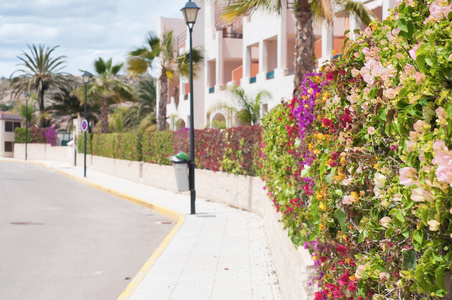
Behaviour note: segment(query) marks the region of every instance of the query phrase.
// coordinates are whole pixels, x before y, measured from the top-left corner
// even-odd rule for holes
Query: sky
[[[11,0],[0,1],[0,77],[8,77],[19,68],[18,64],[21,62],[17,56],[21,56],[22,52],[31,53],[26,45],[41,44],[52,47],[60,46],[53,51],[53,57],[66,56],[66,67],[61,71],[76,75],[81,75],[80,70],[93,71],[93,61],[100,57],[104,59],[113,58],[113,63],[125,62],[126,54],[135,47],[142,45],[148,32],[156,32],[159,16],[174,18],[183,18],[181,9],[188,0]]]

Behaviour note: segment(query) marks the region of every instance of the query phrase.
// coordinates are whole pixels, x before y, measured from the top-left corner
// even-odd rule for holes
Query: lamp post
[[[27,160],[27,152],[28,134],[28,100],[31,94],[25,93],[25,99],[26,103],[25,112],[26,117],[25,128],[26,129],[25,136],[25,160]]]
[[[196,198],[195,183],[195,164],[194,159],[195,155],[194,146],[194,116],[193,93],[193,62],[192,35],[193,27],[196,21],[197,15],[200,8],[193,2],[190,0],[186,4],[181,10],[183,12],[184,18],[189,30],[189,47],[190,79],[190,151],[189,174],[189,184],[191,199],[191,214],[195,214],[195,202]]]
[[[83,81],[84,85],[84,91],[85,95],[84,100],[84,121],[87,120],[87,84],[90,78],[90,74],[86,71],[85,71],[82,76]],[[84,129],[84,177],[86,177],[86,152],[87,136],[87,132],[86,134],[87,129],[87,127],[85,131]]]

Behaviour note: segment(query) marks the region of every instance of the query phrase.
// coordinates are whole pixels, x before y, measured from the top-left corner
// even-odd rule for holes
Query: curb
[[[34,164],[43,166],[62,175],[66,176],[93,187],[104,192],[111,194],[127,201],[151,210],[161,215],[170,219],[176,223],[174,227],[161,243],[159,246],[138,272],[126,288],[116,300],[126,300],[130,298],[143,280],[151,268],[166,248],[185,221],[185,214],[180,213],[152,203],[147,202],[129,195],[97,184],[55,168],[41,162],[31,161],[23,161],[11,159],[1,161],[6,161],[22,163]]]

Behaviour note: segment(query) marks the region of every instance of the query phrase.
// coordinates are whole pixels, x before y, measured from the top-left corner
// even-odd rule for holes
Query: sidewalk
[[[123,293],[118,299],[146,300],[187,299],[281,299],[276,275],[273,268],[261,217],[254,213],[238,210],[222,204],[196,199],[196,215],[190,215],[190,196],[157,189],[152,187],[118,178],[88,169],[86,178],[83,178],[83,169],[59,162],[39,161],[38,163],[58,172],[120,196],[134,202],[142,201],[156,206],[157,211],[169,213],[176,212],[174,220],[179,219],[174,229],[148,261]]]

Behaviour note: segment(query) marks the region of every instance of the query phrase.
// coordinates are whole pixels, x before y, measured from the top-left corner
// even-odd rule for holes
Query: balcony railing
[[[294,7],[294,1],[290,0],[288,0],[287,3],[287,9],[293,9]]]
[[[290,69],[285,69],[284,72],[284,76],[286,76],[293,75],[295,72],[294,68],[288,68]]]
[[[274,70],[271,71],[266,74],[266,78],[269,79],[273,79],[275,75],[274,72]]]
[[[250,80],[250,84],[256,83],[256,77],[251,77]]]
[[[228,32],[223,31],[223,38],[228,38],[239,39],[243,39],[243,35],[242,33]]]

